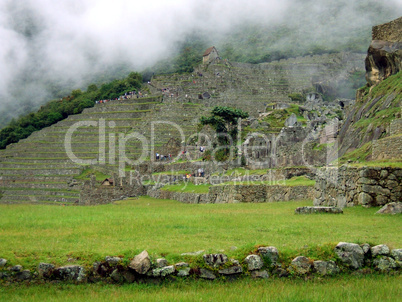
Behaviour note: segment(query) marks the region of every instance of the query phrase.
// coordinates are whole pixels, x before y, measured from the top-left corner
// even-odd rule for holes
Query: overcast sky
[[[19,99],[26,99],[27,95],[32,96],[33,103],[46,102],[48,95],[44,83],[49,80],[64,80],[78,86],[84,77],[118,63],[124,62],[134,69],[140,69],[154,63],[159,59],[168,56],[176,43],[195,30],[223,34],[235,26],[249,21],[262,23],[266,25],[273,24],[286,18],[291,22],[298,22],[298,16],[289,17],[288,10],[298,8],[302,9],[304,21],[311,13],[311,22],[320,15],[325,14],[325,8],[320,0],[309,0],[309,7],[305,6],[306,1],[300,0],[193,0],[149,0],[145,1],[113,0],[0,0],[0,113],[6,103],[18,103]],[[347,22],[369,22],[370,16],[355,16],[354,11],[357,3],[365,2],[363,0],[345,1],[345,8],[339,17],[339,27],[347,29]],[[402,0],[387,0],[382,2],[395,6],[395,11],[402,10]],[[25,83],[24,87],[15,87],[14,83],[21,83]]]

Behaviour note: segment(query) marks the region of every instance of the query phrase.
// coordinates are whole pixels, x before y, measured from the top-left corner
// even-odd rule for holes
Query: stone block
[[[362,248],[357,244],[353,243],[341,242],[335,247],[335,252],[345,265],[355,269],[358,269],[362,267],[364,263],[364,252]]]
[[[250,271],[257,270],[261,269],[263,266],[263,262],[260,256],[256,255],[250,255],[245,258],[245,262],[246,262],[248,266],[248,270]]]
[[[151,262],[147,251],[145,249],[144,251],[139,254],[140,255],[135,256],[129,265],[129,268],[134,269],[137,273],[142,274],[146,274],[149,270],[151,266]]]

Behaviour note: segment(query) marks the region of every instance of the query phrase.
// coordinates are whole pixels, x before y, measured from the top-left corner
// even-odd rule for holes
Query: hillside
[[[245,110],[257,119],[272,102],[287,104],[292,103],[289,94],[315,90],[311,79],[321,79],[324,83],[330,79],[342,78],[346,69],[352,72],[362,69],[362,56],[353,54],[333,54],[320,56],[310,56],[256,65],[226,62],[201,66],[191,74],[159,75],[154,77],[148,87],[152,94],[147,97],[113,101],[84,110],[81,114],[72,115],[52,126],[36,132],[28,138],[10,146],[0,152],[0,168],[2,180],[3,194],[2,202],[54,202],[73,203],[78,200],[82,181],[89,178],[78,176],[90,165],[89,160],[101,160],[95,167],[103,178],[110,177],[117,173],[119,165],[119,154],[111,152],[110,145],[114,143],[118,146],[119,135],[127,136],[133,133],[139,133],[151,144],[151,121],[167,121],[178,126],[180,131],[174,126],[165,124],[155,125],[154,147],[142,148],[142,144],[137,140],[127,141],[127,153],[131,159],[137,159],[141,156],[149,161],[155,152],[163,154],[169,153],[167,145],[171,139],[181,142],[197,132],[197,125],[200,117],[207,114],[216,105],[234,106]],[[75,156],[85,161],[75,164],[66,154],[65,139],[68,129],[76,122],[95,122],[95,128],[87,125],[79,128],[72,136],[72,150]],[[100,119],[104,119],[105,133],[100,136]],[[189,153],[195,146],[193,141],[188,147]],[[290,164],[284,160],[281,165]]]

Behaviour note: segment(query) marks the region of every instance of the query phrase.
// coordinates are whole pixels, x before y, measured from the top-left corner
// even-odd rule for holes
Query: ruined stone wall
[[[297,186],[291,187],[274,185],[270,186],[262,185],[226,185],[224,186],[215,186],[210,188],[209,193],[209,201],[212,203],[229,203],[248,202],[252,203],[273,202],[282,201],[299,200],[312,199],[313,187],[303,186]]]
[[[295,186],[291,187],[275,185],[271,186],[263,185],[223,185],[221,186],[214,186],[210,187],[209,192],[204,194],[196,193],[188,193],[172,192],[159,189],[155,189],[151,187],[147,190],[147,195],[155,198],[170,199],[176,200],[185,203],[195,204],[202,203],[215,203],[219,204],[226,203],[238,203],[243,202],[252,203],[275,202],[282,201],[299,200],[312,199],[313,195],[313,187],[303,186]]]
[[[394,119],[390,124],[390,136],[401,134],[402,134],[402,119]]]
[[[397,159],[401,159],[402,157],[402,135],[398,135],[398,136],[387,137],[380,140],[373,141],[372,148],[372,158],[373,160],[377,160],[390,159],[388,160]]]
[[[372,29],[372,39],[375,40],[382,40],[392,42],[402,42],[402,17],[399,18],[388,23],[383,24],[375,26]]]
[[[323,168],[317,170],[316,184],[314,188],[314,205],[318,206],[323,205],[329,206],[346,207],[361,205],[369,207],[374,206],[381,206],[391,202],[402,201],[402,168],[378,167],[370,167],[356,168],[343,166],[339,168]]]

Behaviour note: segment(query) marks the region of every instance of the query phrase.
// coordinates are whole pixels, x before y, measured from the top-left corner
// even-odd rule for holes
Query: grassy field
[[[201,280],[179,281],[172,283],[167,282],[159,285],[134,284],[121,286],[93,284],[87,285],[52,285],[48,284],[29,286],[18,286],[0,287],[0,300],[9,302],[18,301],[107,301],[227,301],[320,301],[401,301],[401,284],[402,278],[398,276],[385,276],[375,275],[373,276],[354,276],[340,277],[323,280],[285,280],[281,279],[261,280],[253,280],[245,279],[232,282],[209,282]]]
[[[70,257],[77,264],[91,265],[94,261],[103,259],[107,255],[120,255],[128,259],[146,248],[153,258],[164,256],[171,262],[182,260],[181,253],[203,250],[211,252],[223,251],[230,256],[241,259],[256,248],[256,245],[272,245],[277,247],[284,258],[302,254],[317,259],[323,257],[332,257],[332,249],[339,241],[364,242],[375,244],[386,243],[392,248],[402,248],[401,228],[402,221],[400,216],[385,216],[373,215],[378,209],[373,208],[367,209],[360,207],[346,208],[343,215],[294,215],[294,209],[299,206],[311,205],[311,201],[250,204],[183,204],[170,200],[160,200],[147,197],[142,197],[113,204],[91,207],[73,207],[38,205],[1,205],[0,238],[0,256],[9,260],[9,264],[20,264],[27,268],[32,268],[42,261],[51,262],[57,265],[72,264],[67,261]]]

